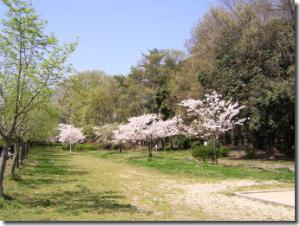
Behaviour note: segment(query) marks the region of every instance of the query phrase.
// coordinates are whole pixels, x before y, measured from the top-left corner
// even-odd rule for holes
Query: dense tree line
[[[289,155],[293,155],[295,139],[295,65],[296,50],[295,31],[295,3],[290,0],[256,0],[234,1],[223,1],[223,6],[213,8],[203,17],[193,31],[191,37],[188,41],[188,52],[187,56],[182,51],[153,49],[142,55],[137,65],[132,67],[130,72],[127,76],[123,75],[109,76],[99,71],[83,72],[73,76],[61,84],[56,97],[57,101],[63,110],[63,121],[79,126],[92,125],[101,125],[114,122],[124,122],[127,118],[145,113],[161,113],[164,119],[171,118],[178,110],[177,103],[188,98],[201,98],[205,93],[216,90],[228,99],[232,98],[247,107],[243,112],[243,116],[249,118],[243,127],[237,127],[232,131],[227,133],[224,140],[226,144],[241,145],[267,150],[268,155],[272,155],[275,147]]]

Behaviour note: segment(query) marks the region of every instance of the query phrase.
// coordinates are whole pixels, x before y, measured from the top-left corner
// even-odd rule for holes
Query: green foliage
[[[83,127],[82,130],[83,134],[85,135],[87,139],[91,139],[91,140],[95,139],[96,135],[95,133],[92,125],[87,125]]]
[[[102,145],[103,149],[109,149],[107,150],[111,149],[112,145],[112,143],[106,143]]]
[[[184,136],[176,136],[174,139],[174,143],[177,149],[189,149],[191,147],[191,143],[190,139]]]
[[[45,139],[48,135],[53,133],[53,126],[56,122],[57,116],[51,98],[53,88],[70,70],[70,66],[66,63],[70,54],[75,50],[77,43],[73,43],[60,45],[57,39],[51,34],[46,34],[46,21],[42,20],[30,2],[26,1],[18,0],[9,1],[5,0],[2,7],[6,11],[5,16],[0,25],[0,45],[1,67],[6,68],[0,72],[1,101],[0,115],[6,117],[1,117],[1,134],[7,140],[11,140],[13,135],[17,135],[25,139],[40,140]]]
[[[259,135],[258,139],[283,140],[286,152],[293,149],[295,129],[295,64],[296,60],[295,19],[295,5],[293,1],[281,1],[279,9],[272,1],[266,1],[263,7],[256,1],[234,1],[228,1],[225,7],[218,7],[210,10],[194,30],[190,45],[191,53],[190,66],[185,73],[194,73],[206,92],[212,89],[216,90],[226,98],[231,98],[248,107],[243,110],[244,117],[250,117],[250,125],[246,124],[248,133]],[[264,20],[261,20],[263,14]]]
[[[4,198],[0,198],[0,208],[3,208],[5,206],[5,202]]]
[[[206,146],[202,145],[203,146],[198,146],[192,149],[192,156],[195,158],[204,162],[207,162],[209,160],[214,161],[215,159],[215,153],[216,151],[217,159],[220,155],[220,150],[216,148],[216,150],[213,146],[209,145]]]
[[[61,146],[62,150],[69,150],[70,149],[70,145],[68,144],[62,144]],[[72,145],[72,151],[74,149],[74,145]]]
[[[111,147],[112,150],[118,150],[120,146],[118,145],[120,144],[113,143]]]
[[[154,97],[154,99],[151,104],[151,101],[147,107],[151,113],[154,113],[162,115],[163,120],[165,120],[174,116],[174,111],[171,109],[170,104],[170,92],[168,88],[164,87],[159,87],[156,91]]]
[[[246,153],[245,157],[243,158],[248,159],[255,159],[256,157],[255,150],[253,149],[249,149],[251,150],[247,150]]]
[[[218,148],[218,150],[220,154],[221,157],[227,157],[230,151],[230,149],[229,148],[225,146],[222,146]]]
[[[200,146],[204,143],[199,141],[194,141],[191,146],[191,148],[196,148],[194,147]]]

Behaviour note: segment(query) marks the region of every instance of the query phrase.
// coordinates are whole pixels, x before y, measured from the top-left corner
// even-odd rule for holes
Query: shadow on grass
[[[130,204],[122,203],[122,201],[125,197],[114,191],[98,192],[94,192],[90,190],[86,189],[80,189],[82,190],[73,191],[57,192],[45,195],[38,195],[34,197],[24,197],[20,202],[30,208],[43,207],[47,207],[56,208],[58,212],[61,212],[65,214],[71,214],[75,211],[86,212],[95,212],[99,214],[119,212],[134,213],[138,212],[137,208]]]
[[[74,179],[73,180],[69,179],[61,179],[43,178],[36,178],[32,179],[28,178],[24,179],[21,177],[19,178],[13,178],[13,180],[20,184],[33,188],[37,186],[44,185],[67,183],[69,182],[78,181]]]

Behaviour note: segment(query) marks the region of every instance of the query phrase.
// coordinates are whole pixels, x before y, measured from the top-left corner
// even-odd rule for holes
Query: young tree
[[[58,129],[60,132],[58,136],[58,141],[64,143],[68,143],[70,146],[70,153],[72,150],[72,144],[75,144],[85,140],[85,136],[84,136],[79,128],[76,128],[71,125],[65,124],[60,124]]]
[[[16,131],[25,120],[32,110],[39,106],[43,99],[51,94],[52,89],[55,85],[63,76],[69,67],[65,64],[68,56],[75,50],[76,44],[73,43],[62,46],[58,46],[58,41],[54,36],[45,34],[44,30],[46,22],[41,20],[30,3],[20,0],[3,0],[3,4],[7,7],[8,11],[6,15],[6,19],[1,22],[0,45],[0,134],[4,142],[4,146],[1,158],[0,175],[0,196],[3,196],[3,180],[8,151],[8,146],[12,145],[14,136]]]
[[[239,106],[238,102],[234,103],[230,100],[226,101],[222,99],[222,96],[215,91],[210,94],[206,94],[204,100],[196,100],[190,99],[182,101],[179,105],[187,108],[187,115],[192,119],[189,121],[193,122],[189,125],[193,128],[191,130],[196,132],[204,137],[211,137],[214,142],[214,148],[216,149],[216,140],[218,139],[219,135],[229,130],[231,130],[237,125],[242,125],[246,118],[239,119],[237,116],[240,112],[241,109],[246,108],[243,106]],[[214,152],[215,158],[216,163],[217,161],[216,150]]]

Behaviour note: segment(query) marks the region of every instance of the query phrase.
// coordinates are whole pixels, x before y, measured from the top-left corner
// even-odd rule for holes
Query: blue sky
[[[54,33],[59,40],[63,42],[74,41],[79,36],[79,45],[76,51],[69,60],[78,71],[91,70],[102,70],[109,74],[127,74],[130,70],[130,66],[135,65],[140,58],[142,52],[146,52],[148,49],[157,48],[161,49],[168,48],[185,50],[185,44],[190,35],[192,28],[196,25],[199,20],[210,7],[216,4],[218,0],[31,0],[34,6],[43,19],[48,20],[47,31]]]

